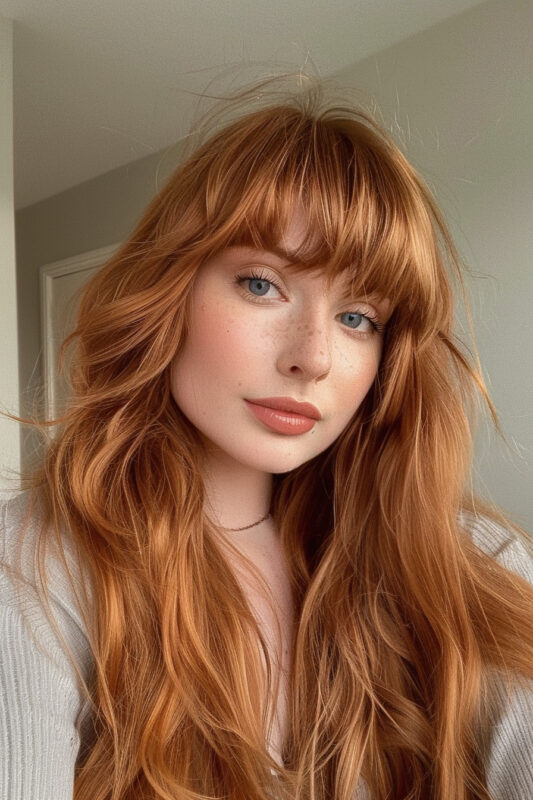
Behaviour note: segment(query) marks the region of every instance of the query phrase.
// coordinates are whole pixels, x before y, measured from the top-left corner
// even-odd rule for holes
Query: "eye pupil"
[[[255,284],[259,284],[259,293],[261,294],[265,294],[268,290],[268,288],[269,282],[263,279],[253,278],[251,279],[250,280],[250,284],[255,283]]]
[[[357,327],[360,323],[362,319],[362,315],[349,312],[345,315],[351,318],[350,321],[355,321],[356,323],[357,324],[353,327]]]

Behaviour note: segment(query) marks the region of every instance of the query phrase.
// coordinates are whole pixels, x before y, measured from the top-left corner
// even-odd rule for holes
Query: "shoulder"
[[[492,674],[491,693],[493,704],[494,724],[487,736],[485,766],[488,786],[493,800],[523,800],[533,797],[533,680],[523,678],[510,685],[502,673],[496,672]],[[461,521],[468,530],[475,545],[501,565],[533,584],[533,549],[532,540],[486,517],[464,513]],[[533,622],[533,606],[530,614]]]
[[[79,677],[88,686],[93,667],[90,647],[65,566],[52,546],[44,551],[46,585],[48,590],[49,608],[44,607],[37,563],[37,551],[42,507],[38,500],[34,506],[27,491],[0,503],[0,682],[0,706],[2,710],[0,729],[0,797],[7,797],[11,788],[16,785],[18,798],[53,797],[62,800],[72,798],[75,764],[81,741],[89,735],[91,721],[89,705]],[[67,566],[76,575],[73,543],[66,541],[65,551]],[[66,653],[65,644],[72,658]]]
[[[504,526],[485,515],[476,515],[468,511],[462,511],[459,516],[459,520],[462,526],[467,529],[474,544],[481,550],[503,566],[533,584],[533,538],[529,535],[519,535],[516,531]]]
[[[90,587],[87,573],[80,567],[72,538],[63,530],[61,537],[62,553],[55,536],[50,535],[50,529],[43,531],[44,496],[42,492],[24,491],[0,503],[0,612],[2,620],[18,620],[25,629],[24,635],[30,635],[36,647],[45,648],[48,656],[63,663],[62,644],[46,611],[48,598],[51,612],[67,645],[76,658],[77,663],[86,679],[91,665],[90,651],[86,628],[79,608],[84,589],[90,601]],[[39,569],[41,551],[43,556],[44,572]]]

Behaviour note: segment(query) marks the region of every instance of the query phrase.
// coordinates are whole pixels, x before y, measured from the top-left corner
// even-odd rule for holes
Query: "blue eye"
[[[349,317],[354,324],[349,326],[355,330],[359,330],[362,322],[366,322],[367,323],[374,328],[376,328],[376,324],[369,316],[358,313],[350,312],[344,312],[341,316],[345,317]],[[364,330],[364,324],[363,327]],[[368,331],[368,325],[367,328]]]
[[[259,291],[256,293],[261,296],[267,293],[269,286],[271,282],[264,279],[256,278],[252,278],[245,279],[249,281],[249,285],[259,284]]]
[[[248,275],[235,275],[235,282],[240,286],[247,282],[251,288],[254,284],[258,288],[257,292],[248,287],[246,290],[252,297],[264,297],[268,292],[270,287],[274,286],[277,291],[281,293],[281,289],[274,280],[266,277],[264,273],[260,272],[256,272],[252,270]],[[370,334],[376,332],[382,333],[385,326],[380,323],[378,319],[366,314],[354,312],[345,312],[339,316],[349,318],[349,323],[346,327],[355,333],[362,334]]]
[[[257,297],[263,297],[268,291],[270,286],[274,286],[277,291],[281,292],[281,290],[277,283],[271,279],[266,277],[262,272],[251,271],[249,274],[242,276],[236,275],[235,280],[238,285],[248,282],[250,285],[259,284],[259,292],[251,291],[248,287],[247,289],[251,294]]]

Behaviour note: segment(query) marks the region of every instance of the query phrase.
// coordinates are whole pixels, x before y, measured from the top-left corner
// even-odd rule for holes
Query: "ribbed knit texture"
[[[75,762],[84,736],[84,722],[87,705],[77,684],[75,674],[54,631],[41,607],[36,593],[35,546],[37,527],[32,522],[25,537],[20,562],[16,561],[16,538],[29,494],[25,492],[2,504],[0,528],[0,800],[72,800]],[[533,681],[527,689],[516,689],[510,699],[506,698],[503,687],[499,691],[501,711],[498,721],[487,734],[487,755],[486,766],[489,790],[495,800],[533,800]],[[91,651],[66,573],[57,555],[52,551],[47,560],[48,585],[53,613],[85,680],[89,679],[93,666]],[[521,575],[533,584],[533,559],[518,538],[497,526],[479,518],[469,518],[474,541],[482,549],[506,567]],[[27,581],[22,592],[17,590],[6,564],[20,568]],[[69,536],[63,540],[69,566],[79,578]],[[361,785],[358,798],[368,797],[365,788]]]

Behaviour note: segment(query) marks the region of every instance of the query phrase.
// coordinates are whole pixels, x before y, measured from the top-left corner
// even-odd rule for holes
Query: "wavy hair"
[[[527,535],[472,493],[469,479],[477,400],[484,399],[499,426],[477,362],[453,333],[454,291],[462,287],[460,259],[430,190],[374,116],[354,105],[328,102],[322,85],[316,84],[233,118],[188,154],[150,204],[128,239],[83,289],[73,333],[63,343],[61,356],[72,345],[69,401],[63,414],[52,421],[15,418],[43,429],[57,427],[29,484],[45,488],[52,529],[68,528],[90,578],[92,604],[83,608],[95,661],[94,678],[86,690],[92,707],[92,739],[77,759],[74,800],[200,800],[225,797],[235,800],[351,800],[361,777],[375,799],[488,800],[480,736],[491,718],[491,676],[504,673],[510,683],[533,677],[533,587],[482,552],[473,542],[463,514],[480,512]],[[300,201],[308,212],[308,233],[297,255],[297,269],[320,269],[330,278],[348,269],[356,293],[389,297],[392,310],[376,380],[345,430],[328,449],[292,471],[274,476],[271,508],[288,564],[296,612],[292,634],[288,729],[279,766],[264,747],[271,721],[263,697],[276,691],[267,644],[221,546],[221,530],[204,515],[201,438],[171,398],[169,364],[187,339],[191,290],[200,264],[230,245],[276,246]]]

